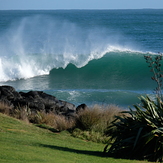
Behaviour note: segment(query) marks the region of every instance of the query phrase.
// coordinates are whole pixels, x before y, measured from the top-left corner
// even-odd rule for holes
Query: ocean
[[[163,52],[163,10],[149,9],[142,9],[140,10],[0,10],[0,85],[8,85],[12,86],[18,91],[22,91],[26,92],[32,90],[36,90],[43,91],[49,94],[53,95],[59,99],[67,101],[77,105],[84,103],[91,106],[96,104],[103,105],[108,105],[113,104],[125,108],[132,107],[132,105],[140,102],[139,97],[143,95],[153,96],[156,83],[150,79],[152,75],[147,63],[145,62],[144,55],[156,55]]]

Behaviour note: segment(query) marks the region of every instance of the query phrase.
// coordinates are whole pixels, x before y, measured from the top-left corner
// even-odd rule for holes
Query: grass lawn
[[[24,122],[7,116],[0,113],[0,163],[44,163],[101,163],[147,163],[144,161],[128,160],[109,158],[104,157],[102,152],[105,145],[96,143],[84,141],[73,137],[66,131],[59,133],[53,133],[48,130],[39,128],[32,124],[28,124]]]

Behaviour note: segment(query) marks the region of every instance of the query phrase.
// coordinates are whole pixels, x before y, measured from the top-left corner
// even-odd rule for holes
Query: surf
[[[53,83],[55,83],[54,87],[59,88],[60,88],[60,84],[58,83],[62,82],[62,89],[65,85],[65,88],[85,88],[108,89],[131,89],[135,90],[140,89],[149,89],[154,86],[153,85],[151,81],[150,83],[150,76],[151,74],[145,61],[142,53],[138,54],[137,53],[119,52],[120,53],[114,52],[110,52],[105,54],[102,58],[98,59],[91,60],[88,64],[84,66],[79,68],[72,64],[70,64],[65,68],[58,68],[60,69],[55,68],[50,71],[50,76]],[[66,81],[65,83],[62,81]]]
[[[6,82],[5,81],[31,78],[37,76],[49,74],[53,69],[64,68],[64,69],[70,64],[72,64],[79,68],[86,66],[90,61],[99,59],[113,52],[115,54],[121,52],[126,52],[130,53],[134,52],[139,53],[139,50],[134,50],[134,45],[121,35],[109,32],[109,29],[103,28],[104,27],[99,28],[95,27],[91,28],[85,28],[83,33],[83,28],[77,24],[71,22],[66,20],[59,20],[55,17],[44,15],[35,15],[33,16],[27,16],[14,21],[4,31],[0,33],[0,46],[1,50],[0,55],[0,81]]]

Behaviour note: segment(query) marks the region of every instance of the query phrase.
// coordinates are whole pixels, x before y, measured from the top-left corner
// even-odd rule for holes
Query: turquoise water
[[[41,90],[53,95],[60,99],[68,101],[77,105],[83,103],[90,105],[98,103],[101,104],[114,104],[125,107],[131,106],[139,101],[138,97],[143,94],[148,94],[152,96],[154,88],[156,87],[155,83],[150,79],[152,75],[143,57],[148,54],[157,56],[158,52],[163,52],[163,10],[39,10],[34,10],[30,11],[0,11],[0,85],[10,85],[15,87],[18,91]]]

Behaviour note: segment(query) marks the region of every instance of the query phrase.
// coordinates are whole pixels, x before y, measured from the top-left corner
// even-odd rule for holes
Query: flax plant
[[[133,105],[135,109],[131,109],[128,111],[123,112],[125,116],[116,116],[116,119],[112,123],[112,125],[108,127],[107,133],[111,138],[111,143],[107,144],[103,151],[109,154],[107,155],[121,158],[138,159],[151,161],[158,162],[163,162],[163,112],[162,89],[162,80],[163,74],[162,76],[161,66],[162,54],[158,54],[160,55],[154,57],[150,56],[144,56],[145,59],[154,75],[152,78],[157,84],[155,91],[156,95],[156,99],[152,100],[149,96],[141,96],[140,99],[141,103],[138,105]]]
[[[154,75],[150,78],[155,81],[157,85],[155,91],[156,95],[161,99],[162,99],[162,83],[163,73],[162,75],[163,71],[161,69],[161,62],[163,58],[162,59],[163,55],[161,54],[159,55],[158,55],[154,57],[150,55],[145,55],[144,57],[146,61],[147,64],[148,62],[148,68],[149,66],[150,70],[153,74]]]

